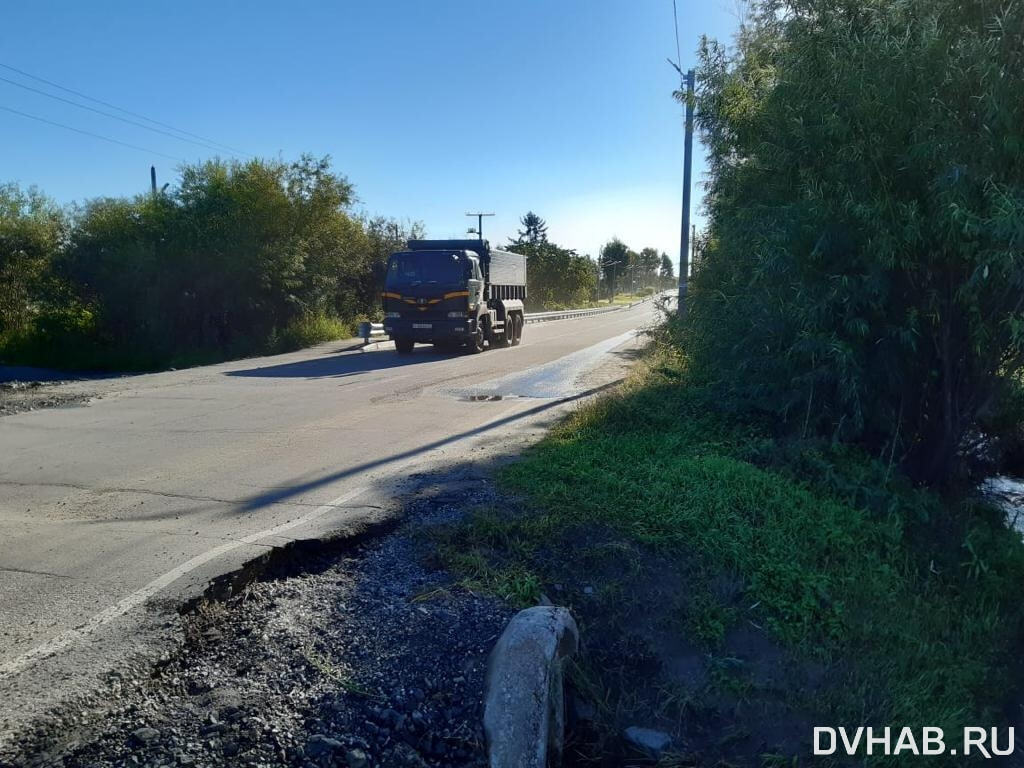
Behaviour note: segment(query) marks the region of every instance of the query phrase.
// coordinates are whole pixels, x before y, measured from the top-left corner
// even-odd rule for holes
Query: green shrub
[[[1005,371],[1018,371],[1024,362],[1022,295],[1024,288],[1024,53],[1024,6],[987,0],[757,0],[733,52],[709,41],[702,46],[697,119],[709,152],[708,236],[692,286],[687,343],[695,364],[735,406],[779,415],[776,425],[798,435],[857,441],[872,453],[902,464],[916,480],[939,484],[954,477],[963,440],[1007,394]]]
[[[303,348],[324,342],[354,336],[353,326],[336,318],[323,315],[304,315],[289,322],[281,333],[272,335],[269,346],[272,351],[284,352]]]
[[[329,161],[305,156],[293,164],[255,159],[246,163],[215,161],[183,167],[180,183],[159,196],[97,199],[76,210],[71,218],[35,191],[22,192],[14,186],[0,186],[0,359],[61,368],[141,370],[173,365],[181,367],[276,350],[291,349],[350,334],[352,318],[377,314],[386,257],[411,237],[422,236],[422,226],[379,217],[356,216],[351,212],[352,188],[345,179],[331,171]]]
[[[52,201],[33,188],[24,191],[14,184],[0,184],[0,337],[25,333],[39,314],[47,300],[57,289],[52,278],[52,262],[66,239],[69,224],[65,213]]]

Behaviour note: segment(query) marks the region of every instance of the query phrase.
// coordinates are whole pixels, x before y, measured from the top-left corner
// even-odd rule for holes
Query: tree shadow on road
[[[373,459],[330,473],[308,479],[297,478],[291,483],[275,486],[248,498],[234,499],[181,495],[182,499],[197,502],[195,506],[173,508],[151,513],[132,514],[130,522],[165,520],[192,517],[222,509],[221,516],[236,516],[247,515],[277,504],[299,504],[303,506],[320,506],[307,501],[296,501],[297,497],[355,475],[391,464],[404,461],[467,438],[477,436],[492,430],[542,413],[563,405],[589,397],[617,385],[617,380],[567,397],[542,401],[534,406],[455,434],[407,450]],[[120,524],[128,520],[90,519],[81,521],[82,525]],[[140,492],[133,489],[113,489],[130,493]],[[552,424],[541,424],[542,429]]]
[[[297,378],[314,379],[337,378],[359,374],[375,370],[382,370],[441,361],[458,355],[454,353],[439,353],[431,346],[425,345],[416,347],[411,355],[400,355],[393,350],[362,351],[343,354],[334,354],[293,362],[225,372],[225,376],[240,377],[271,378]]]
[[[354,475],[386,465],[412,458],[439,448],[539,414],[559,406],[589,397],[615,386],[620,382],[615,381],[566,397],[544,401],[535,406],[458,433],[404,451],[368,461],[306,481],[283,487],[278,487],[252,497],[240,504],[233,512],[237,514],[245,514],[273,504],[282,503],[308,492]]]

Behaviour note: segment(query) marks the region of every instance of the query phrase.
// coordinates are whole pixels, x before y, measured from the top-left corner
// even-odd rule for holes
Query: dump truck
[[[526,255],[491,249],[487,240],[409,240],[406,250],[392,254],[388,261],[382,300],[384,315],[384,329],[401,355],[411,353],[416,343],[430,343],[443,349],[465,348],[476,354],[488,347],[514,346],[520,344],[524,323],[524,302],[527,298]]]

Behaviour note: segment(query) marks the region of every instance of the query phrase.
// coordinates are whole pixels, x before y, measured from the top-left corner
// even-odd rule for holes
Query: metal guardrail
[[[619,311],[633,307],[637,305],[656,298],[661,294],[655,294],[632,303],[605,307],[590,308],[586,309],[528,313],[524,315],[525,324],[567,319],[579,318]],[[381,338],[387,335],[384,329],[383,323],[376,323],[362,322],[359,327],[359,336],[367,343],[376,338]]]
[[[662,292],[645,297],[631,303],[612,306],[590,308],[579,310],[571,310],[531,313],[525,315],[525,322],[530,323],[590,316],[628,309],[638,305],[658,298],[666,294]]]
[[[571,310],[528,313],[524,315],[524,320],[526,324],[556,320],[577,318],[607,313],[621,310],[628,305],[613,306],[600,308],[592,308],[580,310]]]
[[[359,336],[364,339],[364,343],[369,343],[372,337],[382,337],[386,335],[384,328],[383,323],[360,322],[359,327]]]

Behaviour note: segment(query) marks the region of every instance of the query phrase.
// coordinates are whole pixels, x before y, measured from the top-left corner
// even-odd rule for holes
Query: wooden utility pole
[[[686,94],[685,118],[684,161],[683,199],[682,210],[680,261],[678,288],[678,313],[680,317],[685,316],[689,269],[690,221],[692,165],[693,117],[694,84],[695,72],[691,68],[685,76]]]
[[[473,213],[467,212],[466,215],[469,216],[476,216],[478,219],[478,226],[477,231],[478,237],[482,242],[483,238],[482,225],[482,221],[483,217],[488,216],[492,216],[496,215],[493,213],[471,212]]]

